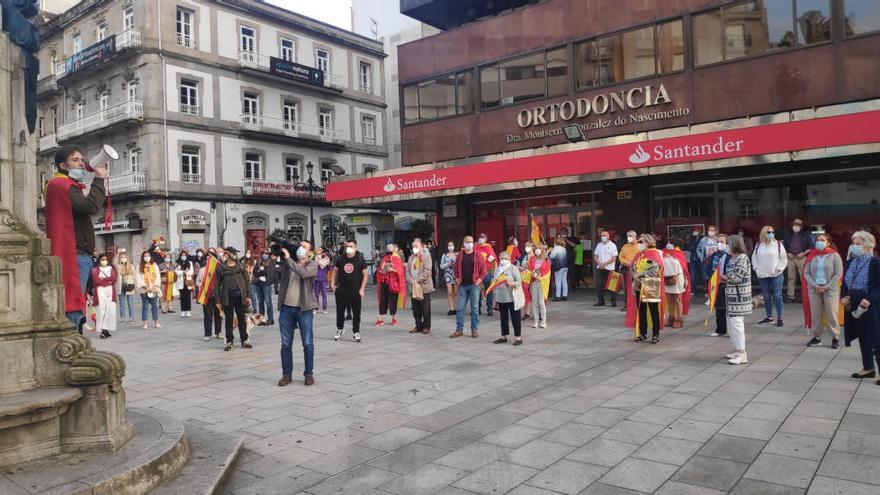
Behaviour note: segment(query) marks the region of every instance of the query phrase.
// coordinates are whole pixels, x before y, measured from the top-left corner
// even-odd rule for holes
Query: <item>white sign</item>
[[[197,214],[188,214],[181,217],[181,223],[191,225],[207,225],[207,219],[205,215]]]
[[[449,205],[443,205],[443,218],[453,218],[457,216],[457,204],[451,204]]]

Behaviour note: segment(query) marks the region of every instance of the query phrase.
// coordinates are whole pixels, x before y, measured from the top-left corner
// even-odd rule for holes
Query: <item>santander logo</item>
[[[630,155],[628,159],[630,163],[635,164],[639,164],[644,163],[651,158],[650,154],[645,151],[639,143],[636,148],[635,152]]]
[[[383,190],[388,193],[395,191],[396,187],[389,177],[387,181],[387,183],[383,186]]]

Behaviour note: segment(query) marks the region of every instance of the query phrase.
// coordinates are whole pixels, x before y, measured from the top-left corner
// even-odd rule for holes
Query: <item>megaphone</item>
[[[107,164],[112,160],[120,158],[118,153],[111,145],[103,144],[100,152],[86,163],[84,168],[90,173],[94,173],[94,167]]]

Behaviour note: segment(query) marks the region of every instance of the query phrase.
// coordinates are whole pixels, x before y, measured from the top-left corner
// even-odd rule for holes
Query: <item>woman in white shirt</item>
[[[668,316],[667,326],[674,329],[682,328],[684,323],[683,314],[683,294],[687,288],[685,275],[681,262],[676,252],[676,247],[673,241],[668,240],[663,253],[664,290],[666,305],[666,312]]]
[[[771,226],[764,226],[761,231],[759,241],[755,247],[751,260],[753,268],[758,278],[763,297],[766,316],[759,324],[774,323],[779,327],[783,326],[782,312],[783,308],[782,289],[784,274],[787,264],[787,255],[782,243],[775,238],[775,229]],[[775,319],[773,314],[774,306],[776,311]]]

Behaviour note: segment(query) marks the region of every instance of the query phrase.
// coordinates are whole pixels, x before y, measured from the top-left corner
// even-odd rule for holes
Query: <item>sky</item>
[[[351,30],[351,12],[352,0],[266,0],[267,2],[280,6],[284,8],[316,19],[336,26],[344,29]]]

